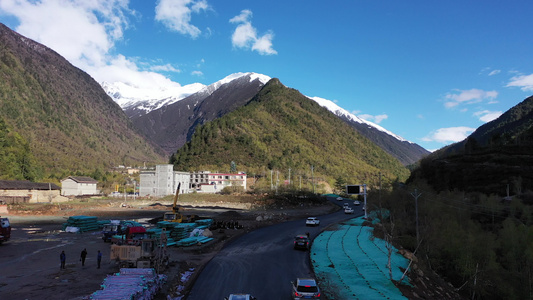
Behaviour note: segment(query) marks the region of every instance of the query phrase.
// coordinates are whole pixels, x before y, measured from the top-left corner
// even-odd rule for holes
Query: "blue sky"
[[[421,1],[384,0],[380,1],[322,1],[176,0],[90,0],[0,0],[0,21],[12,29],[53,49],[100,82],[124,82],[157,90],[169,90],[197,83],[208,85],[236,72],[255,72],[278,78],[287,86],[297,89],[307,96],[328,99],[347,110],[429,150],[434,150],[463,139],[476,128],[493,119],[533,94],[533,33],[531,19],[533,1]]]

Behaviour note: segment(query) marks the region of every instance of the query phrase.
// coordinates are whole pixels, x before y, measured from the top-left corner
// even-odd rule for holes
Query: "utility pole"
[[[365,221],[367,218],[367,209],[368,211],[367,202],[367,185],[365,184],[363,184],[363,188],[364,202],[364,206],[363,206],[365,214],[364,217]]]
[[[273,170],[271,170],[271,190],[273,190],[273,177],[272,179],[273,175]]]
[[[291,168],[288,169],[289,173],[288,182],[289,188],[291,184],[291,182],[290,184],[291,180]]]
[[[311,166],[312,178],[313,194],[315,193],[315,189],[314,178],[314,168],[315,167]]]
[[[416,229],[417,245],[419,245],[419,240],[420,242],[419,235],[419,228],[418,211],[418,198],[422,195],[418,193],[417,189],[415,189],[414,193],[410,194],[415,198],[415,203],[416,221]]]
[[[380,206],[381,204],[381,191],[382,187],[381,180],[381,172],[379,172],[379,196]]]

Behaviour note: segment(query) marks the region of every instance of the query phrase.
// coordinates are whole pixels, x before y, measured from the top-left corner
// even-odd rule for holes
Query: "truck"
[[[141,241],[147,239],[151,239],[151,234],[147,232],[145,227],[141,226],[132,226],[126,228],[124,232],[116,235],[111,236],[111,244],[128,245],[137,245],[141,244]]]
[[[2,242],[6,242],[10,239],[11,233],[11,228],[10,223],[8,218],[4,217],[5,218],[0,217],[0,244],[4,243]]]
[[[120,222],[116,220],[112,220],[109,224],[105,224],[102,229],[102,238],[104,242],[110,242],[113,236],[121,234],[121,229]]]

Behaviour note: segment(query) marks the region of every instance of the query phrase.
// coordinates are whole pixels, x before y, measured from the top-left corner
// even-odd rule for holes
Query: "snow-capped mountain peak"
[[[333,102],[333,101],[318,97],[312,97],[307,96],[309,99],[313,100],[333,113],[338,116],[342,116],[348,119],[358,123],[367,125],[388,134],[401,141],[406,141],[412,143],[397,135],[374,123],[360,118],[350,113]]]
[[[258,78],[263,85],[267,83],[271,78],[268,76],[261,74],[250,72],[245,73],[241,72],[237,72],[239,73],[234,73],[229,75],[222,79],[206,87],[199,92],[204,93],[205,93],[209,95],[211,94],[223,85],[231,82],[242,77],[248,76],[250,78],[249,82],[255,81],[254,80]]]
[[[173,86],[147,88],[134,86],[134,85],[121,82],[102,82],[101,85],[106,92],[123,110],[132,109],[146,113],[164,106],[172,104],[185,98],[193,94],[198,93],[206,95],[210,95],[223,85],[245,76],[249,76],[249,82],[259,79],[264,86],[271,78],[265,75],[251,72],[244,73],[240,72],[229,75],[222,79],[208,86],[200,83],[195,83],[183,86],[177,84]]]
[[[206,86],[200,83],[195,83],[183,86],[177,84],[173,86],[157,87],[145,88],[147,87],[139,87],[123,82],[115,82],[111,83],[107,82],[102,82],[101,85],[105,92],[124,110],[136,105],[140,109],[150,111],[175,102],[185,98],[190,95],[196,93]]]

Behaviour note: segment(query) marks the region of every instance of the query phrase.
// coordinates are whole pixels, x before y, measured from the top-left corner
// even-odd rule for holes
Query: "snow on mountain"
[[[135,87],[126,83],[118,82],[111,83],[105,82],[101,83],[102,87],[111,98],[124,110],[134,107],[138,110],[144,111],[146,113],[159,108],[176,102],[196,93],[202,94],[207,97],[223,85],[228,83],[236,79],[246,76],[250,77],[250,82],[259,79],[264,86],[271,78],[265,75],[251,72],[246,73],[238,72],[230,75],[208,86],[200,83],[195,83],[183,86],[178,86],[171,88],[165,88],[157,87],[150,89]]]
[[[156,87],[152,89],[140,88],[129,85],[125,83],[119,82],[110,83],[106,82],[101,83],[102,87],[111,98],[124,110],[132,107],[145,113],[176,102],[196,93],[206,97],[212,94],[223,85],[245,76],[249,76],[249,82],[259,79],[263,86],[272,78],[266,75],[250,72],[239,72],[231,74],[220,80],[207,86],[200,83],[195,83],[183,86],[178,86],[171,88],[162,88]],[[318,97],[312,97],[306,96],[329,110],[338,116],[347,118],[349,120],[372,127],[387,134],[401,141],[406,141],[405,139],[372,122],[360,118],[352,114],[335,104],[333,101]]]
[[[249,82],[251,82],[255,80],[255,79],[259,79],[263,85],[267,83],[271,78],[265,75],[260,74],[251,72],[246,73],[238,72],[240,73],[236,73],[229,75],[222,79],[206,87],[199,92],[201,93],[205,93],[208,95],[210,95],[219,88],[223,85],[232,82],[232,81],[245,76],[249,76],[250,78]]]
[[[121,82],[107,83],[109,82],[102,82],[101,85],[105,92],[124,110],[135,105],[139,109],[149,111],[171,104],[199,91],[206,86],[200,83],[195,83],[183,86],[167,87],[143,88],[137,87]]]
[[[366,120],[360,118],[350,113],[344,109],[335,104],[333,101],[318,97],[312,97],[306,96],[310,99],[313,100],[322,106],[326,108],[332,112],[336,115],[341,117],[341,116],[358,123],[367,125],[367,126],[376,128],[378,130],[388,134],[401,141],[406,141],[412,143],[397,135],[376,124]]]

